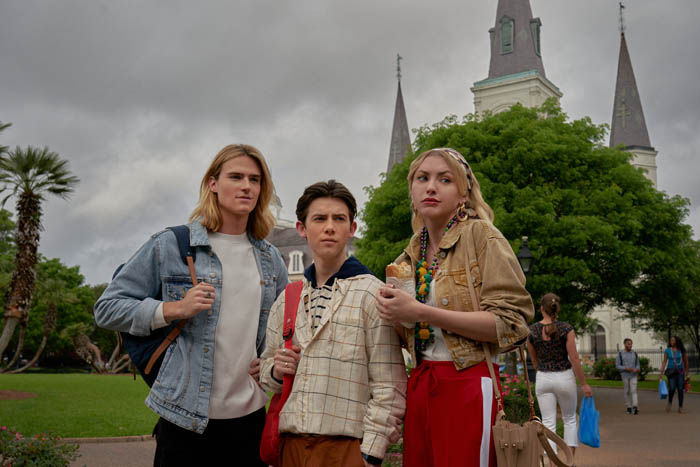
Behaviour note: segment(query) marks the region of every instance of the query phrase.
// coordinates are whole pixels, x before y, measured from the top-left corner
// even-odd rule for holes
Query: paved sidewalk
[[[685,394],[684,407],[685,413],[681,414],[677,412],[677,395],[674,399],[674,412],[665,413],[666,400],[660,400],[656,391],[638,390],[640,415],[626,415],[622,390],[617,388],[593,388],[593,389],[596,406],[600,413],[600,421],[601,447],[596,449],[583,445],[577,449],[575,460],[578,466],[700,466],[700,394]]]
[[[582,445],[577,449],[575,461],[577,466],[700,466],[700,394],[685,394],[685,414],[665,413],[665,401],[659,400],[657,392],[639,390],[640,415],[635,416],[625,414],[622,390],[618,388],[593,388],[596,406],[600,413],[601,448],[595,449]],[[81,457],[71,466],[106,467],[152,467],[156,443],[149,437],[132,437],[127,439],[89,440],[81,442]]]

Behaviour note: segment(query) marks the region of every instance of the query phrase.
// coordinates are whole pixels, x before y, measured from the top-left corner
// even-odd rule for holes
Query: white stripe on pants
[[[623,378],[625,403],[627,408],[636,407],[638,406],[637,385],[637,378],[638,377],[634,376],[630,378]]]
[[[576,410],[577,406],[576,380],[572,368],[564,371],[554,372],[538,371],[536,375],[536,394],[544,426],[556,433],[556,412],[557,401],[561,408],[564,425],[564,440],[568,446],[578,447]],[[555,453],[557,449],[555,444],[550,441]]]

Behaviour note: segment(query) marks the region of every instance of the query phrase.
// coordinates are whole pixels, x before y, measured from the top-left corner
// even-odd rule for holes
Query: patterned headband
[[[436,148],[432,150],[439,151],[444,151],[465,168],[467,179],[468,191],[471,192],[472,186],[472,171],[470,166],[464,157],[457,151],[451,148]]]

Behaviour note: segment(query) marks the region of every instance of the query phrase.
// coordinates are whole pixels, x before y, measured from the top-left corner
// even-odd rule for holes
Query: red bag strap
[[[283,329],[284,347],[291,350],[294,331],[298,307],[300,300],[303,285],[303,281],[299,280],[288,284],[285,289],[285,308],[283,322]],[[281,406],[285,403],[291,391],[294,379],[294,375],[283,375],[283,388],[281,398]]]

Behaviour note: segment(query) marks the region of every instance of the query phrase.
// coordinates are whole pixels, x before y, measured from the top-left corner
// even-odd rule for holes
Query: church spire
[[[625,37],[625,28],[623,15],[624,5],[620,2],[620,48],[617,77],[614,100],[610,139],[610,147],[615,147],[622,144],[626,150],[633,154],[632,163],[635,166],[644,170],[647,176],[656,187],[657,179],[656,150],[652,147],[646,125],[639,94]]]
[[[541,56],[540,43],[541,22],[539,18],[533,18],[529,0],[498,0],[495,26],[489,30],[491,55],[488,78],[475,82],[471,90],[474,94],[475,115],[487,112],[496,113],[510,109],[514,104],[518,103],[526,107],[539,107],[549,98],[560,99],[562,94],[558,87],[546,78]]]
[[[402,95],[401,84],[401,72],[400,61],[404,58],[397,54],[397,76],[398,86],[393,125],[391,139],[389,157],[387,168],[387,172],[391,171],[395,164],[402,162],[411,144],[407,121],[405,108]]]
[[[539,18],[533,18],[529,0],[499,0],[497,5],[496,22],[495,27],[489,30],[491,42],[491,55],[488,79],[536,70],[544,79],[545,73],[540,52],[540,34],[541,22]]]
[[[625,7],[620,2],[620,49],[611,128],[610,145],[612,147],[622,144],[626,147],[640,147],[652,149],[646,125],[630,57],[626,42],[624,26],[622,14]]]

